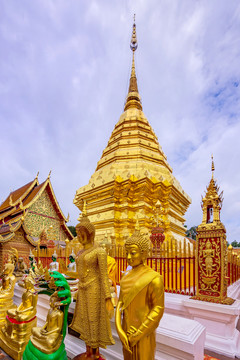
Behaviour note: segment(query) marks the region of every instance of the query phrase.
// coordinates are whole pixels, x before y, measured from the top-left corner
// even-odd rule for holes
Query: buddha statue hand
[[[132,325],[127,333],[128,340],[131,347],[135,346],[140,339],[141,337],[142,332],[139,330],[138,330],[133,326]]]
[[[121,317],[122,309],[121,311],[122,303],[120,300],[117,305],[116,311],[115,322],[116,327],[118,335],[119,335],[120,341],[121,341],[123,346],[126,350],[132,354],[132,352],[130,348],[128,339],[127,335],[124,331],[121,324]]]

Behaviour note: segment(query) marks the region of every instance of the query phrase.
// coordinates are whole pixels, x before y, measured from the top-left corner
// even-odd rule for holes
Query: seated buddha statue
[[[60,305],[59,299],[56,292],[50,297],[50,308],[48,312],[46,322],[43,327],[32,327],[32,334],[30,338],[32,343],[36,348],[44,353],[48,354],[52,353],[58,349],[63,339],[62,331],[63,323],[63,311],[60,310]]]
[[[70,264],[69,262],[67,269],[70,272],[76,272],[76,264],[75,259],[76,257],[72,249],[72,252],[69,257]]]
[[[57,255],[56,250],[55,250],[52,256],[52,261],[49,266],[49,270],[50,272],[55,271],[59,271],[59,263],[57,261]]]
[[[15,271],[14,272],[14,273],[16,277],[20,277],[24,275],[26,273],[27,267],[26,263],[24,261],[23,257],[19,257],[18,260]]]
[[[164,311],[164,289],[162,276],[146,265],[145,264],[149,248],[149,241],[141,235],[139,230],[135,230],[134,234],[126,241],[125,246],[127,260],[132,269],[123,276],[120,282],[120,292],[119,299],[116,310],[116,316],[115,320],[117,331],[123,346],[123,350],[124,360],[154,360],[156,343],[155,338],[155,330],[158,326]]]
[[[18,322],[23,322],[28,321],[34,318],[36,314],[36,310],[38,295],[35,290],[34,287],[35,282],[34,281],[31,276],[27,276],[24,280],[24,286],[26,290],[23,294],[22,297],[22,301],[20,305],[16,308],[14,309],[10,309],[7,311],[7,315],[11,318],[16,320]]]
[[[34,280],[30,276],[26,276],[24,280],[24,286],[26,290],[22,296],[22,300],[21,304],[17,307],[15,306],[7,310],[6,321],[4,327],[1,328],[0,335],[0,347],[9,354],[15,359],[20,359],[27,344],[29,340],[31,333],[32,326],[36,326],[37,322],[36,314],[36,310],[38,294],[35,292],[34,285]]]
[[[13,274],[14,268],[14,264],[10,263],[6,263],[2,272],[0,275],[0,277],[2,280],[2,282],[0,286],[0,326],[4,325],[7,310],[13,306],[13,302],[14,288],[16,280],[15,276]]]
[[[36,266],[37,268],[37,263],[35,259],[35,257],[32,252],[30,248],[29,260],[30,264],[30,269],[32,269],[32,270],[35,274]]]

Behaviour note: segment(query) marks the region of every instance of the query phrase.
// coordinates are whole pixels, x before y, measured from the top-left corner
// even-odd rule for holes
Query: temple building
[[[19,256],[23,257],[25,262],[28,263],[29,252],[35,247],[42,236],[45,233],[50,242],[56,243],[65,239],[72,240],[73,237],[66,224],[68,220],[63,214],[60,208],[54,193],[49,176],[43,183],[39,184],[38,175],[33,181],[10,193],[4,202],[0,205],[0,270],[2,266],[8,259],[8,253],[11,248],[17,249]]]
[[[126,237],[133,233],[137,220],[141,229],[150,234],[152,227],[158,222],[157,215],[161,216],[162,227],[164,228],[165,238],[167,240],[173,237],[180,242],[185,236],[184,215],[191,202],[190,197],[185,193],[177,179],[173,175],[172,170],[154,132],[142,110],[142,104],[138,89],[134,58],[137,47],[136,26],[134,22],[130,47],[132,51],[132,66],[128,93],[125,104],[124,111],[115,127],[94,173],[91,177],[89,183],[77,190],[73,203],[82,211],[84,202],[86,201],[89,219],[93,222],[96,228],[96,241],[102,241],[107,234],[116,240],[116,243],[123,244]],[[158,209],[159,200],[161,204]]]

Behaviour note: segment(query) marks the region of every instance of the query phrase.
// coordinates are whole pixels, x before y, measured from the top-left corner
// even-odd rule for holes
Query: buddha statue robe
[[[89,249],[81,249],[76,258],[77,271],[79,275],[79,279],[77,300],[71,328],[80,334],[80,338],[89,346],[92,348],[96,348],[100,347],[104,348],[108,345],[114,344],[111,332],[110,320],[109,319],[106,310],[106,299],[111,299],[107,269],[107,256],[105,251],[98,247],[94,246]]]
[[[162,276],[144,264],[141,264],[124,275],[120,283],[120,290],[119,303],[122,305],[120,309],[123,315],[122,322],[122,328],[126,334],[130,331],[130,327],[134,327],[141,335],[139,340],[135,346],[131,347],[132,354],[123,347],[124,360],[154,360],[156,343],[155,338],[155,330],[158,326],[164,311],[164,289]]]

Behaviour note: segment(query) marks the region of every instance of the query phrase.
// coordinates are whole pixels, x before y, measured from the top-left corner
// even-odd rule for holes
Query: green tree
[[[69,229],[74,237],[77,235],[76,233],[76,229],[75,226],[68,226]]]
[[[232,242],[231,243],[232,247],[240,247],[240,243],[235,240]]]
[[[186,236],[195,240],[196,240],[197,230],[197,226],[192,226],[191,228],[186,230]]]

